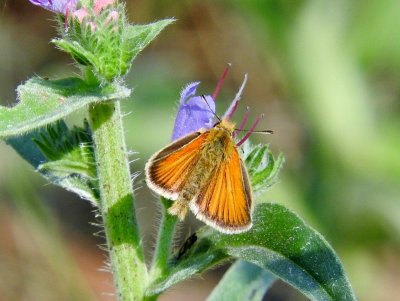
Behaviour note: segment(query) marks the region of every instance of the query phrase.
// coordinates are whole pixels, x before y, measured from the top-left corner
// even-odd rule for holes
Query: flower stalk
[[[154,253],[152,266],[149,274],[152,282],[163,276],[167,273],[168,260],[170,259],[170,255],[172,250],[173,240],[178,219],[177,217],[168,213],[168,208],[172,205],[172,201],[161,197],[162,211],[162,217],[158,234],[156,247]]]
[[[94,149],[100,196],[99,210],[102,215],[116,291],[118,301],[142,300],[148,279],[143,249],[140,239],[140,235],[135,213],[133,191],[131,181],[120,108],[120,103],[116,101],[93,105],[89,110],[90,123],[93,133]]]

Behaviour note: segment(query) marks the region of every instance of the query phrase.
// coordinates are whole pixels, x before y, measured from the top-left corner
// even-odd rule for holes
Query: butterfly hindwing
[[[251,214],[252,200],[250,184],[247,173],[236,148],[232,148],[228,153],[232,154],[228,157],[224,157],[210,178],[208,184],[204,186],[195,199],[191,202],[190,207],[197,217],[212,226],[218,229],[222,232],[229,233],[238,233],[248,230],[251,226]]]
[[[179,193],[184,185],[188,175],[198,161],[200,156],[201,145],[203,144],[209,132],[195,132],[184,137],[172,143],[157,153],[152,156],[146,165],[146,176],[148,185],[159,194],[165,197],[173,200],[177,199]]]

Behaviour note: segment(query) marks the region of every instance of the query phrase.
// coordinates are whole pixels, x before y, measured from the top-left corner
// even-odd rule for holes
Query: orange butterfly
[[[175,201],[169,210],[169,214],[176,215],[182,220],[185,216],[189,207],[198,219],[224,233],[239,233],[249,230],[253,224],[251,216],[253,200],[249,178],[244,164],[240,157],[233,137],[236,125],[227,119],[223,119],[212,128],[208,130],[200,130],[175,141],[151,157],[145,166],[147,184],[152,190],[165,197]],[[258,118],[252,128],[242,140],[247,138],[258,122]]]
[[[247,121],[249,111],[247,110],[238,130],[230,120],[236,109],[247,80],[246,74],[243,83],[222,120],[215,114],[205,96],[201,96],[203,102],[197,97],[186,102],[181,101],[193,96],[199,82],[188,85],[182,92],[180,108],[183,108],[183,122],[179,110],[173,137],[178,136],[185,133],[186,129],[199,124],[204,127],[208,127],[206,121],[214,115],[219,121],[210,129],[203,128],[173,142],[152,156],[146,164],[145,168],[147,185],[153,190],[164,197],[175,201],[168,211],[183,220],[189,208],[195,215],[200,220],[222,232],[230,234],[243,232],[249,230],[252,225],[252,214],[253,198],[248,175],[244,164],[239,155],[237,147],[247,140],[259,122],[261,117],[257,118],[251,128],[243,138],[236,144],[234,138],[238,132],[242,130]],[[211,98],[215,100],[229,69],[229,63],[221,77]],[[200,104],[206,104],[209,110],[205,110]],[[271,133],[271,131],[260,131],[264,133]]]

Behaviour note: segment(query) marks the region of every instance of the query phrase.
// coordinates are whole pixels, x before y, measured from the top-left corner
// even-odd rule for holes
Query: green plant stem
[[[172,246],[175,230],[176,225],[178,221],[177,217],[170,214],[167,211],[170,206],[172,202],[169,200],[161,197],[162,209],[162,217],[158,234],[156,248],[153,257],[153,261],[152,266],[150,272],[150,281],[154,281],[163,276],[167,273],[167,267],[170,256],[172,250]]]
[[[90,122],[93,133],[94,148],[100,194],[100,210],[103,220],[114,280],[118,301],[142,300],[148,281],[147,269],[145,264],[144,253],[141,243],[139,230],[136,219],[132,186],[125,142],[119,101],[115,101],[93,105],[89,110]]]

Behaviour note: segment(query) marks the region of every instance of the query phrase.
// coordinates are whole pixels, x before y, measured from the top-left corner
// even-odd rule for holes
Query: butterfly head
[[[235,123],[234,123],[228,119],[222,119],[222,120],[215,124],[214,127],[215,128],[223,130],[228,132],[232,135],[235,129]]]

